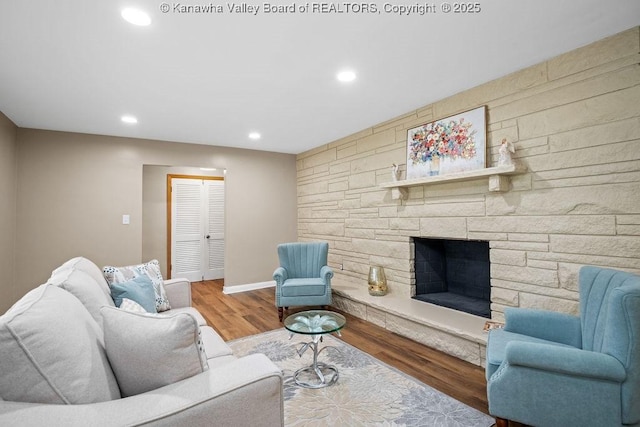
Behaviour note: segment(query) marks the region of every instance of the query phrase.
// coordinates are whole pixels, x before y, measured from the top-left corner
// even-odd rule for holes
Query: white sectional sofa
[[[54,271],[47,283],[29,292],[0,318],[0,425],[25,426],[131,426],[138,425],[161,426],[272,426],[283,425],[283,404],[282,371],[265,356],[259,353],[236,359],[230,348],[191,305],[190,282],[180,279],[165,281],[164,286],[172,309],[154,316],[127,312],[115,307],[102,271],[90,260],[78,256]]]

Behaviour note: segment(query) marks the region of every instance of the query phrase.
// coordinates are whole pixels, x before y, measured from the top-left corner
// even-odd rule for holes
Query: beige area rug
[[[493,418],[462,403],[434,389],[348,344],[331,336],[324,336],[320,348],[328,347],[319,354],[318,361],[337,366],[339,373],[339,380],[331,386],[319,389],[301,388],[294,383],[292,376],[296,370],[312,364],[313,352],[309,347],[300,357],[296,351],[310,338],[296,333],[291,339],[289,333],[284,328],[228,342],[237,357],[255,353],[264,353],[283,370],[285,381],[284,390],[285,426],[442,426],[453,427],[472,426],[489,427],[495,422]]]

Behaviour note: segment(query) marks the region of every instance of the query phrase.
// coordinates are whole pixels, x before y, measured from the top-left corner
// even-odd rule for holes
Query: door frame
[[[185,174],[167,174],[166,200],[167,212],[167,267],[167,278],[171,280],[172,266],[172,223],[172,180],[177,179],[211,180],[225,181],[225,177],[223,176],[189,175]],[[226,208],[226,191],[225,193],[225,210]],[[226,227],[226,218],[225,220],[225,229]]]

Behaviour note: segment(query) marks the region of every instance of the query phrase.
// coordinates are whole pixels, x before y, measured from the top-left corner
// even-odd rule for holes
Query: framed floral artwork
[[[413,179],[431,176],[443,175],[481,169],[486,167],[486,106],[478,108],[428,123],[408,130],[407,143],[407,179]]]

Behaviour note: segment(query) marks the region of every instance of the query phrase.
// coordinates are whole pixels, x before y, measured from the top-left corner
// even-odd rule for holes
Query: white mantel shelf
[[[392,199],[406,198],[406,188],[414,186],[429,185],[448,182],[472,180],[484,177],[489,177],[489,191],[496,192],[501,192],[508,191],[510,186],[510,181],[509,176],[525,173],[527,169],[520,165],[513,165],[492,167],[472,171],[468,171],[444,175],[432,176],[414,179],[388,182],[380,185],[380,187],[392,189]]]

